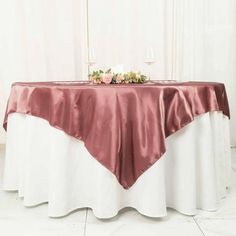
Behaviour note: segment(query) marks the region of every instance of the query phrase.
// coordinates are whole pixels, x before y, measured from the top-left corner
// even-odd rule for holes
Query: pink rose
[[[102,77],[102,82],[106,84],[110,84],[112,81],[112,79],[113,75],[111,74],[104,74]]]

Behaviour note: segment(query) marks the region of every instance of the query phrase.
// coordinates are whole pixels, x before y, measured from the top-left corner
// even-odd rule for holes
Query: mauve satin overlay
[[[132,186],[140,175],[156,162],[165,152],[165,138],[183,127],[192,121],[195,116],[212,111],[222,111],[226,116],[230,117],[227,97],[224,85],[220,83],[208,82],[185,82],[181,83],[165,82],[159,82],[142,84],[112,85],[94,85],[86,83],[72,82],[39,82],[37,83],[16,83],[12,85],[11,94],[9,99],[3,126],[7,130],[7,119],[9,114],[15,112],[33,115],[47,120],[51,126],[61,129],[67,134],[83,141],[87,149],[93,157],[112,172],[117,178],[120,184],[126,189]]]

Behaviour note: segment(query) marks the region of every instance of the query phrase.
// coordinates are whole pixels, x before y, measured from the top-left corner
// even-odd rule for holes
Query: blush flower
[[[118,83],[122,83],[124,80],[125,79],[123,75],[118,75],[116,79],[117,84]]]
[[[96,81],[96,76],[90,76],[89,79],[91,81]]]
[[[89,79],[92,83],[97,84],[101,84],[101,83],[105,84],[109,84],[114,83],[114,84],[133,83],[144,83],[147,78],[144,74],[143,76],[140,72],[131,72],[133,71],[126,73],[115,73],[110,70],[112,69],[110,69],[106,71],[101,70],[93,71],[92,74],[89,74]]]
[[[112,79],[113,75],[111,74],[103,74],[102,77],[102,82],[106,84],[110,84],[112,81]]]

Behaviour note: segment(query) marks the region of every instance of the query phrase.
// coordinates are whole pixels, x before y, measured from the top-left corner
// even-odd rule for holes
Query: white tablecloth
[[[4,177],[4,190],[19,190],[19,197],[24,197],[23,201],[25,206],[33,206],[47,201],[49,209],[48,214],[52,217],[63,216],[78,208],[88,207],[92,208],[95,215],[100,218],[109,218],[115,216],[119,210],[125,207],[133,207],[142,214],[152,217],[161,217],[167,214],[166,208],[170,207],[190,216],[197,213],[197,208],[211,211],[217,209],[219,200],[226,195],[226,188],[229,183],[231,165],[230,160],[230,146],[229,139],[228,118],[220,112],[212,112],[196,117],[193,122],[171,136],[166,141],[167,152],[150,168],[144,173],[130,189],[126,190],[118,183],[114,175],[90,155],[81,141],[67,135],[64,132],[50,126],[46,120],[32,116],[14,113],[9,116]]]

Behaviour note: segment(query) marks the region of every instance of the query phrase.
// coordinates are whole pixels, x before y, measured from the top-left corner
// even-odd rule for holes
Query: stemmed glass
[[[146,55],[144,63],[149,67],[148,74],[148,80],[150,83],[151,78],[150,71],[150,66],[156,62],[155,59],[155,54],[153,48],[150,47],[148,48],[147,49]]]
[[[87,62],[88,66],[88,74],[92,73],[91,72],[91,69],[96,63],[94,48],[88,48],[88,58]]]

